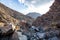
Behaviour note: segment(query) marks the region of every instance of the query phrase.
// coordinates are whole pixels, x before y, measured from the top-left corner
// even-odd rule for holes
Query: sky
[[[50,8],[49,8],[52,4],[54,1],[55,0],[0,0],[0,2],[7,6],[8,7],[12,9],[22,13],[26,15],[27,14],[30,12],[38,12],[36,13],[44,14],[48,11],[49,11]]]

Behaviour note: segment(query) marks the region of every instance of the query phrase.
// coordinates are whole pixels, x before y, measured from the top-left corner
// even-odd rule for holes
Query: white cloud
[[[37,2],[33,0],[33,1],[30,2],[33,4],[35,4]]]
[[[52,1],[48,3],[40,6],[38,7],[33,6],[35,5],[28,5],[30,6],[26,9],[28,10],[26,10],[22,13],[28,14],[26,13],[33,12],[37,12],[43,14],[45,14],[48,10],[49,12],[49,7],[52,5],[53,1]]]
[[[21,3],[25,3],[25,0],[17,0]]]
[[[29,7],[24,11],[22,13],[26,14],[30,12],[37,12],[43,14],[44,14],[48,11],[50,6],[51,6],[54,1],[54,0],[51,1],[47,3],[42,5],[37,3],[39,1],[41,0],[36,1],[38,0],[32,0],[29,2],[25,0],[20,0],[21,3],[23,3]],[[36,4],[36,2],[38,6],[34,5]]]

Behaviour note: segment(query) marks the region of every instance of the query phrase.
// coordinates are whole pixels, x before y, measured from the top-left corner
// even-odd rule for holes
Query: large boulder
[[[0,26],[0,40],[18,40],[18,36],[16,32],[15,31],[14,29],[13,31],[12,25],[8,24],[9,25]]]
[[[19,40],[27,40],[27,36],[22,34],[22,32],[17,32]]]

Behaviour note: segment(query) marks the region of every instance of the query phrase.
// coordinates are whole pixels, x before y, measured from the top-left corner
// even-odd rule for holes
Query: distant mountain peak
[[[29,16],[35,19],[39,16],[41,16],[41,14],[36,12],[31,12],[26,15]]]

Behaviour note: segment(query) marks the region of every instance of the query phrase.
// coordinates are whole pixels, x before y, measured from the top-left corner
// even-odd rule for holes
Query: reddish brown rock
[[[48,27],[52,27],[52,25],[56,25],[56,24],[60,23],[60,0],[55,0],[55,1],[50,8],[50,10],[45,14],[40,17],[39,17],[34,21],[32,25],[36,26],[39,27],[37,26]]]

